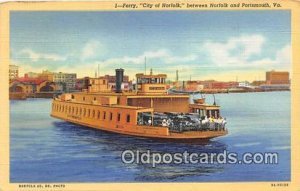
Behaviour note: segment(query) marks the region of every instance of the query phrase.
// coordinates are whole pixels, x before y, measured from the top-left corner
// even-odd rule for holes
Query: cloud
[[[276,63],[281,65],[281,64],[285,65],[289,65],[291,64],[292,56],[292,51],[291,46],[292,45],[288,44],[278,51],[277,50],[276,57]]]
[[[98,41],[96,40],[91,40],[89,41],[84,45],[82,50],[81,53],[81,61],[83,61],[97,57],[99,54],[103,54],[104,53],[104,49],[103,45]]]
[[[127,63],[140,64],[144,64],[145,60],[145,58],[148,60],[153,59],[157,59],[162,61],[163,63],[168,64],[178,64],[193,61],[197,59],[197,56],[193,54],[185,56],[174,56],[169,50],[165,49],[158,49],[160,50],[152,51],[147,51],[140,55],[135,57],[130,57],[126,56],[121,58],[113,59],[109,59],[108,62],[113,63],[111,62]]]
[[[165,71],[163,70],[170,67],[174,70],[177,70],[172,67],[179,65],[181,69],[185,68],[187,71],[190,67],[190,65],[185,64],[197,59],[196,55],[179,56],[175,56],[167,49],[162,48],[157,50],[146,51],[141,54],[134,56],[125,56],[121,57],[111,58],[104,60],[99,61],[99,59],[95,59],[89,60],[80,65],[76,65],[70,69],[69,66],[61,66],[60,70],[64,71],[65,70],[72,72],[80,71],[79,77],[89,76],[93,76],[97,70],[98,64],[100,68],[100,75],[107,74],[114,74],[114,68],[123,68],[126,70],[126,74],[133,77],[136,73],[145,71],[144,70],[145,56],[146,58],[148,67],[155,69],[159,67],[160,71]]]
[[[201,46],[200,50],[206,53],[206,54],[210,59],[212,63],[212,64],[216,65],[225,66],[223,65],[237,64],[246,63],[246,60],[250,58],[251,56],[260,55],[262,51],[262,46],[263,46],[265,42],[265,38],[261,35],[260,35],[254,34],[256,35],[243,35],[236,37],[229,38],[228,40],[222,43],[218,42],[211,41],[207,41]]]
[[[227,68],[233,67],[237,68],[242,67],[253,67],[251,68],[260,67],[277,68],[288,69],[291,63],[291,48],[290,44],[285,45],[285,46],[278,50],[272,55],[266,55],[264,51],[264,45],[266,44],[266,40],[264,36],[256,34],[251,35],[242,35],[237,37],[233,37],[223,42],[207,41],[200,47],[200,51],[204,53],[210,65]]]
[[[235,72],[235,76],[240,73],[245,72],[249,72],[249,79],[251,78],[250,73],[274,69],[281,69],[288,70],[291,62],[291,45],[287,44],[276,50],[264,51],[268,45],[265,37],[256,33],[251,35],[243,35],[226,39],[222,42],[214,40],[208,40],[203,43],[198,50],[191,50],[191,53],[183,54],[179,54],[171,51],[170,49],[164,48],[148,50],[134,56],[127,55],[116,57],[110,57],[107,59],[100,58],[106,50],[100,41],[92,40],[88,41],[82,48],[79,48],[65,56],[54,54],[50,54],[40,53],[28,48],[17,52],[17,57],[13,59],[22,61],[22,66],[26,65],[38,68],[42,68],[46,66],[51,70],[55,71],[70,72],[77,72],[79,77],[88,76],[93,76],[99,64],[100,67],[100,74],[114,74],[114,68],[121,67],[125,69],[127,74],[133,77],[136,73],[144,71],[145,56],[147,59],[147,66],[153,68],[155,72],[160,72],[167,73],[169,77],[174,78],[176,69],[180,71],[180,76],[187,79],[190,75],[194,78],[206,77],[211,74],[221,76],[226,74],[228,78]],[[52,61],[50,65],[45,65],[44,60]],[[23,59],[25,54],[32,62]],[[24,66],[24,69],[31,69]],[[23,57],[18,57],[21,53]]]
[[[19,66],[19,77],[25,76],[24,75],[25,73],[30,72],[40,72],[44,70],[49,70],[49,67],[46,65],[39,65],[39,67],[33,66],[31,64],[27,64],[20,61],[19,60],[11,59],[10,62],[10,64],[17,65]]]
[[[43,53],[39,53],[32,50],[33,49],[25,48],[27,49],[23,49],[19,52],[21,55],[25,55],[25,57],[28,57],[31,61],[35,62],[45,59],[45,60],[54,61],[64,61],[68,58],[66,56],[62,56],[57,54]]]
[[[180,57],[176,56],[170,56],[166,58],[165,57],[165,62],[168,63],[184,63],[193,61],[197,60],[198,56],[193,54],[191,54],[189,55]]]
[[[274,58],[265,58],[257,60],[252,61],[251,64],[252,66],[265,65],[270,66],[276,68],[289,69],[289,66],[291,66],[291,57],[292,53],[291,50],[291,46],[292,45],[288,44],[276,51]]]

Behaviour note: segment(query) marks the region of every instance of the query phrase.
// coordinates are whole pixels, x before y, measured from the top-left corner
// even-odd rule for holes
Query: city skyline
[[[179,70],[181,80],[195,79],[200,80],[212,79],[226,81],[233,81],[237,78],[241,81],[264,80],[265,72],[273,69],[290,71],[291,62],[290,11],[249,11],[245,12],[239,11],[183,11],[179,13],[175,11],[135,12],[125,12],[12,12],[11,17],[11,64],[20,65],[21,74],[32,71],[37,72],[48,69],[54,72],[64,72],[77,73],[79,77],[89,76],[93,77],[99,65],[100,69],[100,76],[107,74],[114,74],[114,68],[124,68],[126,74],[133,78],[135,74],[144,72],[144,60],[147,56],[147,73],[153,68],[154,73],[167,73],[170,80],[175,79],[176,70]]]

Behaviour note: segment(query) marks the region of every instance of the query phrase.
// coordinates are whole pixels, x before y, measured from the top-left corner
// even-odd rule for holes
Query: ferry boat
[[[229,132],[225,126],[226,122],[225,118],[222,118],[220,112],[220,106],[216,104],[209,104],[205,103],[205,98],[194,100],[191,104],[189,95],[180,95],[168,94],[166,82],[167,74],[159,74],[155,75],[151,73],[147,75],[142,73],[136,74],[136,83],[133,91],[125,91],[121,88],[124,76],[124,69],[116,69],[115,84],[114,92],[109,85],[107,79],[103,78],[90,78],[86,80],[87,85],[83,92],[70,93],[66,93],[53,98],[51,116],[62,120],[88,127],[125,135],[142,137],[159,139],[192,141],[197,140],[208,140],[217,137],[226,135]]]

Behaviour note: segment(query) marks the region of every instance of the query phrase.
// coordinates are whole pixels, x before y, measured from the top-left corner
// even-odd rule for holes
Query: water
[[[25,101],[10,101],[10,178],[11,182],[181,182],[244,181],[290,181],[290,92],[268,92],[266,93],[216,94],[217,103],[221,105],[221,114],[227,118],[229,132],[227,136],[214,139],[206,143],[175,143],[154,141],[149,139],[138,138],[109,133],[87,128],[49,117],[51,99],[29,99]],[[182,152],[186,151],[199,153],[204,152],[214,152],[219,153],[225,151],[241,154],[247,152],[277,152],[279,157],[279,164],[253,164],[249,165],[243,164],[160,164],[155,168],[148,164],[124,164],[121,160],[121,152],[128,149],[143,151],[149,149],[153,152],[168,153]],[[213,103],[212,96],[206,95],[208,103]]]

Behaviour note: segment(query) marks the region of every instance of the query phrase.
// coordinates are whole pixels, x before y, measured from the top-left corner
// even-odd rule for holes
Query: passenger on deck
[[[216,120],[216,130],[221,130],[222,125],[222,121],[223,121],[222,117],[218,117]]]
[[[142,120],[138,120],[138,125],[143,125],[143,121]]]
[[[207,127],[207,125],[209,121],[206,115],[205,118],[201,121],[201,125],[202,129],[206,129]]]
[[[162,124],[163,127],[167,127],[168,125],[166,119],[163,119]]]
[[[227,124],[226,118],[224,118],[222,122],[222,130],[226,129],[225,128],[226,122]]]
[[[215,121],[213,117],[210,117],[209,120],[209,128],[210,130],[214,130],[215,128],[215,122],[213,121]]]

